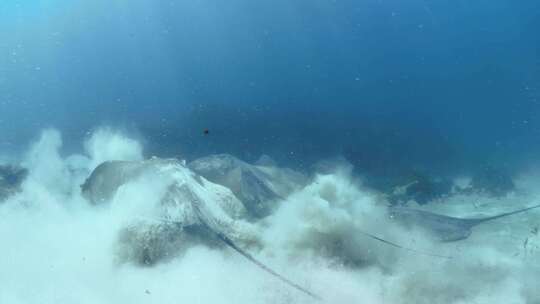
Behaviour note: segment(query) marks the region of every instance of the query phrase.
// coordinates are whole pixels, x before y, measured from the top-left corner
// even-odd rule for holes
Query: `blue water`
[[[470,219],[484,219],[540,204],[540,0],[0,0],[0,257],[0,304],[127,303],[139,304],[158,303],[314,303],[299,287],[323,298],[328,303],[395,303],[402,304],[463,303],[540,304],[540,220],[538,208],[490,220],[469,229]],[[252,164],[264,153],[277,161],[279,167],[250,165],[222,156],[223,168],[203,172],[217,163],[202,159],[197,168],[191,160],[217,153],[229,153]],[[311,166],[321,159],[342,156],[354,166],[333,167]],[[298,286],[293,287],[242,258],[251,256]],[[183,161],[139,161],[154,156],[177,157]],[[396,204],[459,219],[401,208],[387,208]],[[403,226],[398,222],[400,216],[414,215]],[[432,232],[454,243],[432,240]],[[132,161],[98,166],[108,160]]]
[[[4,151],[20,152],[45,127],[54,126],[62,131],[67,147],[78,144],[88,131],[104,125],[120,128],[144,140],[148,155],[195,157],[218,152],[232,153],[246,160],[255,160],[263,152],[291,166],[307,166],[321,157],[344,155],[361,171],[381,175],[395,174],[416,168],[439,173],[466,171],[492,163],[517,170],[536,162],[540,151],[540,4],[535,0],[419,0],[405,1],[347,0],[337,1],[307,0],[153,1],[147,0],[113,1],[4,0],[0,4],[0,147]]]

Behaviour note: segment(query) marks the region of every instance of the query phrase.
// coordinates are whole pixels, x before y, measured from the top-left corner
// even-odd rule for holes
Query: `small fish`
[[[203,132],[204,135],[209,135],[209,131],[210,133],[209,129],[204,129]]]

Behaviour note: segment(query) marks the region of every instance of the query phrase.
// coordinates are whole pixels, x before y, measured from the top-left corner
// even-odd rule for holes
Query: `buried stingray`
[[[220,241],[265,271],[271,274],[292,287],[306,294],[315,299],[320,300],[320,297],[306,289],[282,276],[256,259],[237,245],[224,231],[227,225],[223,218],[217,218],[209,212],[208,207],[195,190],[205,191],[205,196],[217,198],[215,208],[219,203],[219,198],[224,199],[224,192],[219,195],[212,196],[213,191],[219,191],[215,184],[205,181],[185,167],[182,163],[176,160],[152,158],[146,161],[135,162],[125,161],[110,161],[102,164],[96,168],[81,187],[83,196],[96,205],[111,201],[115,196],[118,190],[126,184],[145,175],[150,176],[151,180],[165,183],[166,190],[161,202],[163,209],[184,210],[189,215],[176,216],[166,215],[166,219],[153,219],[159,221],[171,223],[179,227],[181,231],[191,231],[200,232],[197,227],[207,231],[208,235]],[[183,206],[176,205],[179,201]]]
[[[150,181],[162,184],[166,188],[160,200],[159,205],[164,214],[152,219],[173,224],[188,234],[194,230],[189,227],[199,227],[206,231],[208,235],[223,243],[266,272],[278,278],[290,286],[316,299],[322,298],[286,278],[271,269],[240,248],[230,236],[235,236],[233,221],[228,220],[211,207],[218,208],[228,206],[235,202],[235,198],[225,199],[231,192],[222,187],[207,181],[185,167],[183,163],[177,160],[153,158],[149,160],[136,162],[122,161],[114,161],[106,162],[97,167],[82,186],[82,194],[90,203],[97,205],[113,201],[119,189],[123,187],[122,193],[126,193],[127,189],[123,186],[146,175],[145,183]],[[422,254],[426,254],[382,239],[374,235],[360,232],[371,238],[397,248]],[[171,230],[164,238],[175,237],[169,233],[176,232]],[[138,192],[143,184],[136,184]],[[212,206],[206,204],[212,201]],[[195,228],[195,233],[201,232]]]
[[[472,228],[480,224],[493,220],[512,215],[528,211],[540,207],[540,205],[536,205],[530,207],[489,217],[479,218],[473,218],[467,219],[447,216],[426,211],[403,207],[390,207],[389,211],[391,218],[408,226],[416,226],[422,228],[430,233],[437,239],[444,242],[450,242],[462,240],[468,238],[472,232]]]

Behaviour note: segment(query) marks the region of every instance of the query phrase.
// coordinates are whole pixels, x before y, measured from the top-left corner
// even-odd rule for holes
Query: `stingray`
[[[139,162],[125,162],[117,161],[104,163],[97,167],[82,187],[83,195],[93,204],[99,204],[109,201],[115,194],[118,188],[146,172],[156,173],[160,169],[178,166],[178,172],[173,169],[166,169],[178,173],[187,173],[184,175],[180,174],[180,180],[184,179],[184,183],[173,181],[168,188],[167,192],[162,199],[164,206],[175,206],[175,199],[179,199],[191,211],[194,218],[188,218],[180,221],[176,218],[152,218],[156,220],[171,223],[178,227],[182,231],[188,232],[194,230],[199,233],[205,231],[204,235],[219,241],[239,254],[258,267],[292,287],[315,299],[321,300],[319,296],[273,270],[239,247],[223,230],[223,223],[210,213],[204,201],[193,191],[192,187],[201,187],[205,184],[197,175],[189,171],[185,172],[182,170],[187,170],[182,163],[176,160],[163,160],[155,158],[147,161]],[[448,258],[443,256],[435,255],[408,248],[386,240],[367,232],[360,232],[368,237],[396,248],[430,256]],[[253,181],[248,173],[246,181]],[[254,187],[259,185],[249,185]]]
[[[178,227],[180,231],[198,233],[202,232],[209,237],[220,241],[266,272],[274,276],[290,286],[317,300],[322,299],[317,295],[273,270],[242,249],[222,230],[223,224],[208,212],[208,206],[204,206],[204,202],[190,187],[202,187],[204,183],[198,176],[188,171],[187,175],[181,175],[186,169],[182,163],[176,160],[165,160],[154,158],[147,161],[138,162],[116,161],[105,162],[96,168],[81,187],[82,193],[92,204],[100,204],[108,201],[113,198],[118,189],[123,185],[146,173],[153,174],[160,172],[160,168],[166,172],[165,174],[172,174],[163,168],[171,167],[173,171],[172,176],[175,172],[180,175],[180,182],[174,181],[170,184],[165,195],[162,199],[164,206],[173,206],[176,198],[189,206],[194,218],[190,217],[180,220],[173,218],[153,218],[153,220],[170,223]],[[179,171],[173,170],[176,165]],[[153,178],[158,178],[154,174]]]
[[[540,205],[536,205],[530,207],[489,217],[479,218],[460,218],[442,215],[426,211],[403,207],[390,207],[390,217],[408,226],[418,226],[428,231],[437,239],[444,242],[452,242],[467,239],[471,234],[474,227],[480,224],[508,216],[528,211],[540,207]]]

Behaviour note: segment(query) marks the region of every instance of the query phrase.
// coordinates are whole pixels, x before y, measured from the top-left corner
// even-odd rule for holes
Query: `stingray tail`
[[[524,212],[528,211],[532,209],[539,208],[540,206],[540,205],[536,205],[534,206],[533,206],[518,210],[510,212],[504,213],[497,215],[489,217],[478,219],[470,219],[471,222],[472,220],[473,225],[479,224],[484,222],[494,220],[499,218],[508,216]]]
[[[266,272],[276,277],[287,284],[317,300],[322,300],[321,297],[311,292],[305,288],[291,281],[273,270],[258,260],[235,244],[231,239],[224,234],[216,231],[210,227],[207,223],[202,220],[201,221],[206,229],[221,241],[229,247],[262,269]],[[165,222],[171,224],[179,224],[181,223],[172,220],[164,219],[160,219],[150,218],[153,220],[161,222]]]
[[[200,202],[197,196],[188,188],[184,187],[187,192],[191,197],[192,206],[195,213],[201,223],[212,233],[220,240],[232,249],[263,270],[268,273],[276,277],[285,283],[296,289],[317,300],[322,300],[321,297],[311,292],[305,288],[293,282],[276,272],[259,261],[251,255],[239,247],[227,236],[223,233],[218,230],[215,221],[210,217],[204,214],[200,207]]]
[[[217,232],[213,231],[219,239],[223,241],[227,245],[241,255],[265,271],[278,278],[287,284],[317,300],[322,300],[321,297],[313,293],[301,286],[291,281],[268,267],[261,262],[254,258],[254,257],[237,246],[232,240],[222,233]]]
[[[400,245],[386,240],[369,233],[361,231],[358,231],[362,234],[377,241],[381,242],[393,247],[404,250],[412,252],[418,254],[433,257],[447,259],[452,259],[452,257],[451,256],[447,256],[430,253],[406,247]]]

